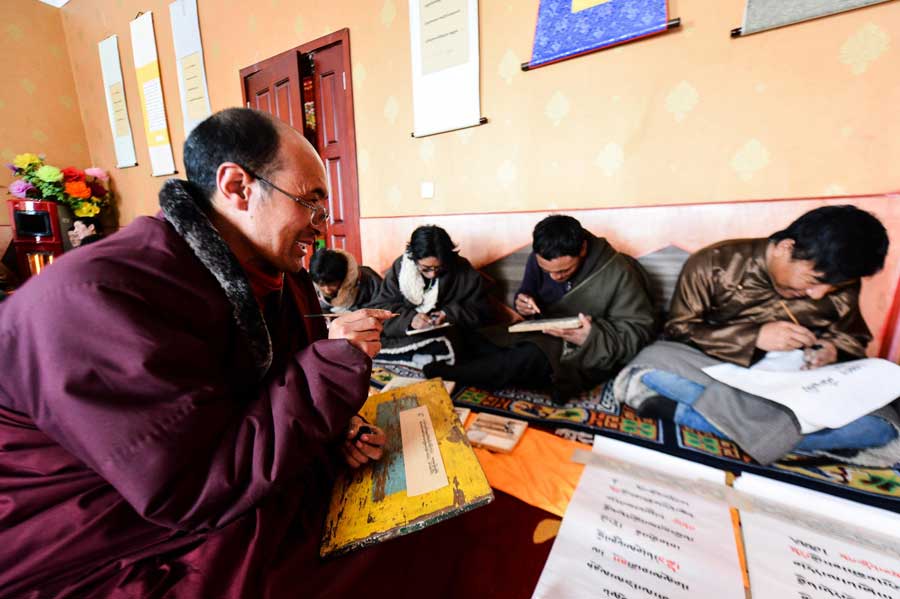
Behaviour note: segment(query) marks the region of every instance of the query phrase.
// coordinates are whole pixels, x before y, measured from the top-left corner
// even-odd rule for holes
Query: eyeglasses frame
[[[311,211],[310,223],[316,227],[324,225],[328,222],[330,215],[329,210],[290,193],[279,187],[266,178],[263,177],[244,167],[240,167],[252,177],[258,179],[291,199],[295,202]],[[322,216],[317,218],[318,214]]]

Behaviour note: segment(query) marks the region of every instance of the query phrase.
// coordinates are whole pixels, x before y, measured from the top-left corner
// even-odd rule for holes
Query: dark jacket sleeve
[[[537,300],[540,284],[539,276],[540,270],[537,264],[534,251],[527,258],[522,281],[515,295],[525,294]]]
[[[54,290],[39,309],[53,319],[40,318],[37,309],[24,310],[0,325],[0,351],[11,364],[34,374],[0,382],[0,396],[14,397],[40,429],[110,483],[143,517],[160,525],[185,530],[198,530],[222,526],[255,506],[280,482],[297,477],[315,461],[327,459],[351,417],[365,401],[371,361],[345,340],[321,340],[290,356],[277,372],[271,371],[260,384],[250,379],[242,389],[234,388],[228,349],[216,346],[188,331],[181,314],[149,304],[131,289],[96,283],[85,283]]]
[[[712,266],[709,260],[710,253],[699,252],[692,255],[684,265],[675,290],[669,315],[664,332],[669,339],[693,345],[710,356],[746,367],[751,364],[755,356],[755,344],[762,324],[751,322],[721,323],[709,322],[717,291],[717,284]]]
[[[375,271],[367,266],[360,267],[358,292],[354,308],[357,309],[367,307],[377,295],[382,282],[382,278]]]
[[[560,360],[563,367],[570,365],[592,373],[610,372],[620,367],[629,361],[645,346],[654,339],[657,324],[654,309],[643,274],[619,255],[615,269],[602,279],[598,284],[611,287],[610,302],[602,313],[589,314],[592,318],[591,330],[585,343],[564,354]]]
[[[485,282],[481,274],[463,259],[459,259],[461,263],[456,271],[451,276],[455,278],[451,289],[438,304],[437,309],[445,312],[450,323],[467,328],[477,328],[481,326],[488,320],[490,307]]]
[[[402,337],[409,328],[412,320],[416,314],[415,307],[404,298],[399,286],[399,275],[401,264],[401,258],[398,258],[386,274],[377,294],[368,307],[389,310],[399,315],[384,322],[383,333],[388,336],[395,337]]]

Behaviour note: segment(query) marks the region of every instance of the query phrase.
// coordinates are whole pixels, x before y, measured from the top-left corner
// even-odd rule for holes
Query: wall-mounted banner
[[[409,0],[412,65],[414,136],[418,137],[481,124],[480,95],[478,0]]]
[[[531,61],[522,67],[528,69],[569,58],[665,31],[668,23],[667,0],[541,0],[538,15]]]
[[[747,0],[745,8],[743,25],[740,30],[739,35],[747,35],[812,19],[883,2],[889,0],[793,0],[789,2],[782,0]]]
[[[149,150],[151,165],[151,175],[156,176],[170,175],[175,172],[174,160],[169,136],[157,54],[156,43],[151,12],[147,12],[130,23],[133,54],[144,122],[144,127]]]
[[[211,110],[200,33],[197,5],[197,0],[177,0],[169,5],[178,75],[178,80],[185,134],[185,139],[195,126],[211,114]]]
[[[101,66],[101,70],[117,165],[118,168],[132,167],[137,164],[131,126],[127,110],[117,39],[115,34],[98,43]]]

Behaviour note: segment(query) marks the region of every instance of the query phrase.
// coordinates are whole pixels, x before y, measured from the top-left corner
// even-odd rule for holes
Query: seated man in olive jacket
[[[655,328],[654,312],[643,271],[632,258],[616,251],[605,239],[596,237],[584,229],[574,217],[553,214],[539,222],[533,232],[533,252],[528,259],[523,280],[515,301],[516,311],[527,318],[552,318],[578,316],[582,326],[572,329],[548,329],[543,333],[508,333],[505,327],[484,329],[480,333],[468,332],[457,365],[433,364],[425,367],[424,374],[490,389],[508,386],[550,387],[555,400],[564,399],[607,379],[654,338]]]

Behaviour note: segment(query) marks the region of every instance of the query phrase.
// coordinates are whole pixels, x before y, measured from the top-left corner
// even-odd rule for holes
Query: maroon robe
[[[320,340],[299,311],[318,304],[306,273],[289,278],[279,305],[267,309],[266,320],[272,339],[272,365],[263,377],[224,288],[167,220],[145,216],[112,237],[66,255],[0,305],[0,597],[254,597],[267,595],[264,571],[285,561],[284,544],[304,549],[306,561],[315,559],[317,523],[330,486],[326,473],[349,420],[366,399],[371,361],[345,340]]]

